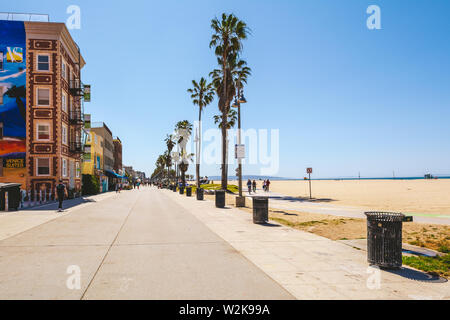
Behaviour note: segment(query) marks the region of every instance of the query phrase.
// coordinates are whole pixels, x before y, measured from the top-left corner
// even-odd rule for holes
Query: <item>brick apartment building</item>
[[[114,170],[117,174],[121,175],[123,174],[122,153],[122,143],[119,137],[115,137],[113,141],[114,145]]]
[[[62,179],[69,188],[79,192],[81,188],[81,156],[83,152],[83,87],[80,74],[85,62],[77,45],[72,38],[64,23],[10,21],[0,20],[2,35],[0,39],[0,68],[3,72],[0,81],[1,110],[0,115],[0,182],[17,182],[22,184],[22,188],[33,191],[38,190],[45,190],[46,194],[53,193],[58,180]]]

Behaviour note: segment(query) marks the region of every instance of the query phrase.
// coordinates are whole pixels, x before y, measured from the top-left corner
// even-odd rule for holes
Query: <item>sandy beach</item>
[[[313,201],[345,206],[350,206],[359,207],[370,210],[380,210],[393,211],[407,213],[424,213],[450,215],[450,179],[439,179],[435,180],[318,180],[311,180]],[[270,190],[284,195],[309,199],[309,186],[308,181],[302,180],[289,181],[271,181]],[[262,181],[257,181],[257,187],[262,188]],[[230,181],[230,183],[237,184],[237,181]]]

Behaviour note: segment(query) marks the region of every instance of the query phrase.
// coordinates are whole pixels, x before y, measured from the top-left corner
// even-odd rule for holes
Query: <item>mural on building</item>
[[[14,172],[20,174],[25,172],[26,140],[26,39],[24,22],[16,21],[0,21],[0,159],[2,160],[3,170],[9,170]]]

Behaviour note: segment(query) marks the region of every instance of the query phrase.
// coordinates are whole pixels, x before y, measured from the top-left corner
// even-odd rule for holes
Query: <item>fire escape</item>
[[[76,154],[82,154],[84,151],[84,146],[82,141],[82,135],[84,124],[84,87],[81,81],[81,55],[79,47],[77,45],[78,51],[78,60],[75,64],[75,72],[74,78],[69,80],[69,90],[73,98],[73,102],[71,110],[69,110],[69,120],[71,125],[74,129],[72,134],[70,135],[69,148],[70,152]]]

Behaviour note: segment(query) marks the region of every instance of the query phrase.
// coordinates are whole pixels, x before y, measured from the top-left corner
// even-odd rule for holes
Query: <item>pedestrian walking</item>
[[[251,180],[249,178],[247,182],[248,189],[248,193],[251,194],[252,184]]]
[[[268,180],[267,178],[266,185],[266,192],[269,192],[270,182],[269,178]]]
[[[266,180],[263,181],[263,186],[262,186],[264,191],[266,191]]]
[[[253,188],[253,192],[256,193],[256,180],[253,180],[252,184]]]
[[[56,187],[56,191],[58,199],[59,204],[58,208],[58,212],[63,212],[63,208],[62,207],[65,195],[68,196],[68,194],[66,186],[62,183],[62,178],[61,180],[60,178],[59,183]]]

